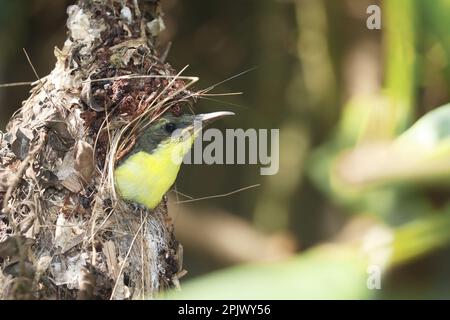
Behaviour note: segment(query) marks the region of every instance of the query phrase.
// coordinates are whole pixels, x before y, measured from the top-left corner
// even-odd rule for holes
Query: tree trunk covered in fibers
[[[131,299],[150,298],[163,289],[178,285],[178,277],[181,273],[181,247],[174,238],[172,223],[168,217],[165,199],[160,206],[151,211],[121,200],[114,188],[113,167],[133,145],[140,131],[163,112],[179,112],[182,102],[193,96],[186,90],[187,86],[157,52],[155,43],[157,34],[164,28],[158,1],[80,0],[77,4],[68,8],[68,38],[62,50],[54,49],[57,60],[55,68],[49,75],[36,81],[29,98],[8,124],[6,132],[0,136],[0,200],[3,208],[0,217],[0,299]]]

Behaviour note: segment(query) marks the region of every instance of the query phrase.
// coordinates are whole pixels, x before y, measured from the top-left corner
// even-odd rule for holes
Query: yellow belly
[[[150,154],[142,151],[133,155],[129,158],[115,170],[115,175],[116,185],[120,194],[124,199],[138,203],[143,205],[150,209],[155,208],[161,201],[164,195],[174,183],[180,168],[180,164],[174,163],[171,158],[170,152],[158,152],[156,154]]]

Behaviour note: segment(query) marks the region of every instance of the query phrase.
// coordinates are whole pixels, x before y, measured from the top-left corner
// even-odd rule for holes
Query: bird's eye
[[[177,128],[175,124],[173,123],[169,123],[165,125],[165,130],[169,133],[173,133]]]

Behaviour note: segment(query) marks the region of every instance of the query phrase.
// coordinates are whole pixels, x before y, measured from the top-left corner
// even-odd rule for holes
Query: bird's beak
[[[202,129],[214,121],[224,117],[229,116],[236,115],[232,112],[226,111],[221,111],[219,112],[214,112],[205,114],[201,114],[195,115],[193,123],[187,127],[182,131],[181,136],[182,136],[186,137],[184,133],[189,133],[188,137],[192,136],[196,137]]]
[[[201,124],[203,125],[207,125],[212,122],[227,116],[229,116],[236,115],[232,112],[226,111],[218,111],[220,112],[215,112],[204,114],[200,114],[195,116],[195,121],[203,123]]]

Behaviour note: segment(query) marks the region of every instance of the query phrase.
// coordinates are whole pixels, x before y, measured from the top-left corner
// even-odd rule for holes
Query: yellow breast
[[[164,195],[174,183],[180,168],[181,163],[177,163],[172,159],[173,151],[171,146],[167,144],[164,148],[160,148],[151,154],[143,151],[137,153],[128,158],[123,164],[116,168],[115,175],[116,185],[120,194],[124,199],[144,205],[150,209],[155,208],[161,201]]]

